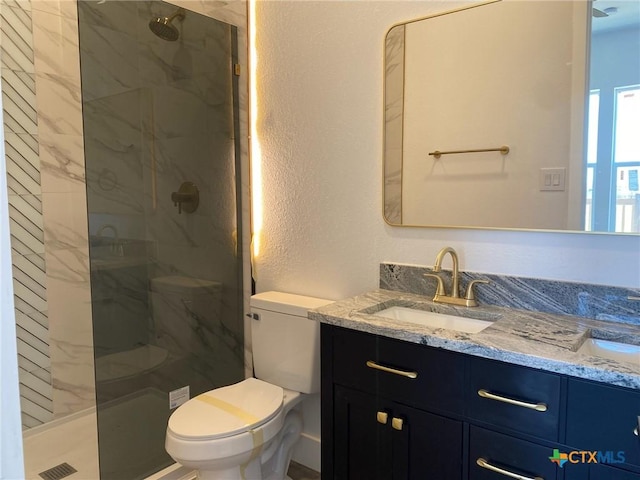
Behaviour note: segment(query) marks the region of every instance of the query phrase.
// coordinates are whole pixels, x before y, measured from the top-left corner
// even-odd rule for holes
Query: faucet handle
[[[467,288],[465,296],[465,300],[472,302],[476,302],[474,291],[474,285],[477,284],[488,284],[491,282],[488,280],[476,279],[478,280],[472,280],[467,286]]]
[[[442,279],[439,275],[435,274],[425,273],[424,276],[427,277],[435,278],[437,281],[436,295],[445,295],[445,291],[444,284]]]

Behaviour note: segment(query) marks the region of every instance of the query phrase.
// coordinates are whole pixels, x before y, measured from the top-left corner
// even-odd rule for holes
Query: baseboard
[[[150,476],[145,478],[144,480],[197,480],[197,476],[196,472],[192,470],[175,463],[162,470]]]
[[[294,449],[292,460],[313,470],[320,472],[321,460],[321,443],[319,438],[304,433],[303,432]]]

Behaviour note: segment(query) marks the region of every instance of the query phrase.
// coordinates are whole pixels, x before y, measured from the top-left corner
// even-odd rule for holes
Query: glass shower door
[[[228,24],[158,1],[80,1],[79,22],[83,110],[90,244],[91,278],[100,470],[102,480],[143,478],[173,462],[164,451],[165,424],[173,409],[189,398],[207,390],[243,379],[242,257],[240,248],[239,159],[237,125],[236,30]]]

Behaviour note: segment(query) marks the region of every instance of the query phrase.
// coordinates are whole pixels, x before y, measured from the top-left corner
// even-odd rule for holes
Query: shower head
[[[155,35],[164,40],[169,41],[176,41],[180,35],[178,30],[171,22],[176,18],[183,20],[185,16],[185,12],[184,9],[180,8],[175,13],[168,17],[156,17],[149,22],[149,28]]]

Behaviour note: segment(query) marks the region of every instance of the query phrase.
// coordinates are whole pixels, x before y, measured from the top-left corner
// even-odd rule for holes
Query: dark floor
[[[295,462],[291,462],[288,472],[289,477],[293,480],[320,480],[320,473],[313,470],[307,467],[302,465]]]

